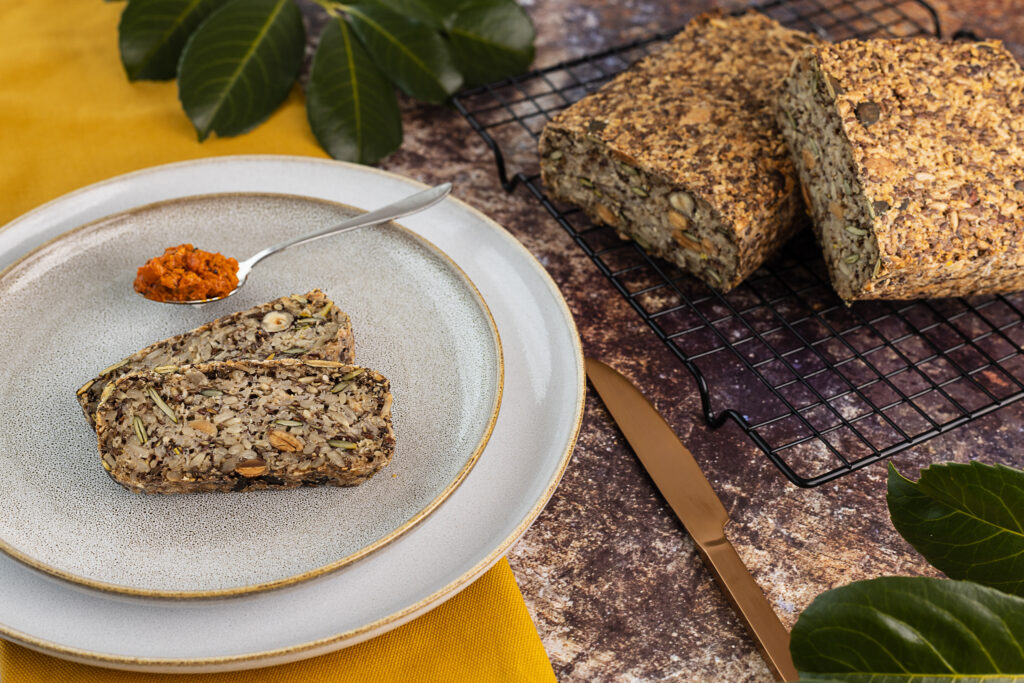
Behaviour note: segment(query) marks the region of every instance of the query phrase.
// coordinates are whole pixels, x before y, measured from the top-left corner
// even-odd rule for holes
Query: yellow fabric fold
[[[6,3],[0,29],[0,225],[47,201],[88,184],[127,172],[167,162],[229,154],[291,154],[324,157],[307,125],[303,100],[298,90],[263,124],[243,136],[199,142],[178,101],[175,83],[128,82],[117,54],[117,23],[124,4],[87,0],[72,2],[37,0]],[[0,640],[0,679],[5,683],[149,683],[190,680],[213,683],[392,681],[552,681],[555,677],[506,561],[502,560],[478,581],[435,610],[391,632],[345,650],[296,663],[252,671],[188,676],[128,673],[71,663]]]
[[[340,651],[299,662],[254,670],[212,674],[145,674],[112,670],[73,663],[0,641],[0,679],[6,683],[182,683],[183,679],[200,683],[336,683],[446,681],[531,683],[556,680],[506,560],[502,560],[482,577],[452,599],[423,616],[388,633]]]

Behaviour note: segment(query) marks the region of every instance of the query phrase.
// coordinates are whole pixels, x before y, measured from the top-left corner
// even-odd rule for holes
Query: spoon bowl
[[[198,306],[227,298],[238,292],[245,284],[254,267],[268,257],[291,247],[310,242],[321,238],[383,223],[422,211],[441,201],[451,192],[452,184],[448,182],[433,187],[367,213],[356,216],[329,227],[267,247],[239,263],[237,274],[238,282],[235,288],[223,296],[199,300],[165,301],[158,303]]]

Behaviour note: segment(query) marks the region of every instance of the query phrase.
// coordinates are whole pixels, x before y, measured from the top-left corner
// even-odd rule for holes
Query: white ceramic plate
[[[568,461],[582,416],[584,379],[581,351],[572,319],[558,291],[537,261],[499,226],[466,205],[450,199],[427,212],[404,219],[402,223],[446,252],[476,285],[489,306],[501,338],[505,372],[502,407],[486,450],[460,487],[428,518],[383,548],[340,570],[284,588],[225,599],[170,600],[113,594],[53,578],[0,553],[0,635],[51,654],[102,665],[149,671],[215,671],[266,666],[311,656],[354,644],[404,623],[453,595],[490,567],[527,528],[552,493]],[[72,228],[131,208],[173,198],[224,192],[295,194],[369,208],[384,204],[422,188],[419,183],[371,169],[328,161],[286,157],[226,157],[159,167],[91,186],[41,207],[0,230],[0,268],[8,265],[33,248]]]
[[[410,231],[394,225],[372,227],[288,250],[263,263],[236,297],[198,308],[153,303],[133,293],[134,268],[167,246],[189,242],[209,250],[244,257],[263,246],[340,222],[355,212],[339,205],[309,198],[262,194],[217,194],[166,201],[110,216],[72,231],[38,249],[0,275],[0,315],[8,333],[0,333],[0,357],[6,358],[6,380],[0,380],[0,414],[11,416],[0,436],[0,548],[40,569],[83,584],[127,593],[174,597],[231,595],[285,585],[336,569],[384,545],[424,518],[461,482],[484,448],[499,410],[502,375],[500,343],[489,312],[473,286],[444,254]],[[220,495],[139,496],[110,481],[100,466],[94,435],[73,397],[75,388],[136,349],[234,311],[319,286],[352,318],[357,361],[391,379],[396,449],[391,466],[360,487],[262,491]]]

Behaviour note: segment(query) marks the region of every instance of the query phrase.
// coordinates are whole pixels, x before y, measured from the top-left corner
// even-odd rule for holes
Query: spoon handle
[[[370,212],[346,220],[330,227],[267,247],[240,263],[240,277],[244,269],[245,275],[254,266],[267,257],[282,250],[327,236],[389,221],[423,210],[442,200],[452,189],[452,183],[444,183],[436,186]]]

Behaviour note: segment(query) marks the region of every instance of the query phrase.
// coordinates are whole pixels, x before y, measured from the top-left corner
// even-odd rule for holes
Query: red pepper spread
[[[238,283],[238,263],[236,259],[196,249],[190,243],[167,248],[162,256],[152,258],[138,269],[134,285],[135,291],[154,301],[194,301],[222,297],[234,290]]]

